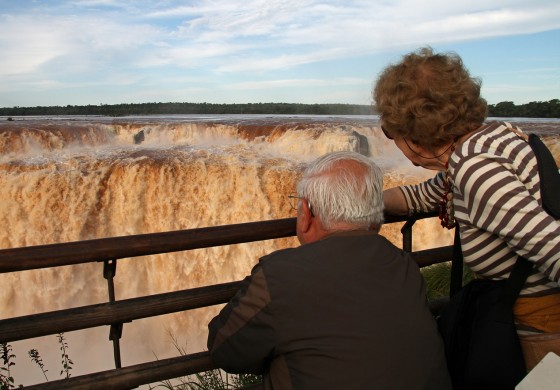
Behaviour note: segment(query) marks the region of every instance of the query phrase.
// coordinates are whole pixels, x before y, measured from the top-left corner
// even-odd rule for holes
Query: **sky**
[[[0,107],[87,105],[160,102],[229,103],[320,103],[372,104],[371,92],[376,78],[385,66],[399,61],[402,55],[428,45],[438,52],[454,52],[460,55],[472,76],[482,78],[482,94],[491,105],[507,100],[519,104],[560,98],[560,1],[556,0],[240,0],[159,1],[150,0],[0,0]]]

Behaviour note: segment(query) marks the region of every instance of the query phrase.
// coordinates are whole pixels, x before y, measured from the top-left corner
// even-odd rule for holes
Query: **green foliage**
[[[64,333],[60,333],[57,335],[60,346],[62,361],[61,360],[62,369],[60,375],[65,374],[66,378],[70,378],[71,374],[69,373],[72,368],[73,362],[69,357],[67,352],[68,348],[68,345],[64,337]]]
[[[9,116],[8,120],[13,120],[12,116],[41,115],[98,115],[109,116],[150,115],[197,114],[275,114],[298,115],[369,115],[375,113],[375,107],[368,105],[344,104],[309,104],[287,103],[256,103],[234,104],[190,103],[186,102],[178,103],[169,102],[165,103],[149,103],[104,105],[106,104],[79,106],[72,105],[62,106],[10,107],[0,108],[0,116]],[[506,101],[488,106],[489,116],[494,117],[521,117],[560,118],[560,99],[553,99],[545,102],[540,101],[517,105],[510,101]]]
[[[247,374],[230,374],[218,369],[204,372],[177,378],[174,381],[170,380],[161,381],[155,386],[149,385],[150,390],[160,389],[177,390],[229,390],[238,389],[247,386],[261,383],[263,378],[259,375]]]
[[[234,388],[240,388],[253,385],[258,384],[262,382],[262,377],[261,375],[249,374],[240,374],[233,377],[232,382],[234,386]]]
[[[14,379],[11,375],[11,367],[15,365],[14,360],[16,356],[12,352],[12,346],[7,343],[0,343],[0,351],[2,363],[2,367],[0,367],[0,390],[5,390],[14,388]]]
[[[223,390],[232,389],[229,383],[229,374],[225,374],[225,378],[222,374],[222,371],[218,370],[209,371],[195,374],[197,381],[189,382],[190,386],[189,389],[196,390],[205,390],[209,389],[216,390]]]
[[[496,117],[522,117],[545,118],[560,118],[560,99],[553,99],[547,102],[532,102],[520,105],[516,105],[510,101],[501,102],[495,105],[488,105],[489,116]]]
[[[372,115],[372,107],[368,105],[334,104],[304,104],[282,103],[262,103],[228,104],[192,103],[142,103],[140,104],[92,105],[82,106],[49,106],[0,108],[0,115],[5,116],[50,115],[99,115],[108,116],[149,115],[196,114],[279,114],[302,115]]]
[[[170,380],[166,380],[159,383],[153,387],[150,384],[148,389],[153,390],[161,388],[172,390],[229,390],[236,389],[251,385],[257,384],[262,382],[262,376],[250,374],[230,374],[218,369],[214,370],[198,373],[193,376],[187,376],[179,378],[175,378],[175,384]],[[186,349],[180,346],[176,337],[171,332],[167,332],[174,346],[180,355],[186,355]]]
[[[48,381],[48,377],[47,377],[46,373],[48,370],[46,369],[37,349],[32,349],[28,351],[28,354],[32,361],[37,364],[37,365],[41,370],[46,380],[47,381]]]
[[[10,368],[15,365],[14,360],[16,356],[12,352],[12,346],[7,343],[0,343],[0,359],[2,363],[0,367],[0,390],[7,390],[15,388],[14,379],[11,375]],[[66,378],[69,378],[73,363],[67,354],[68,346],[63,333],[58,333],[58,341],[60,345],[60,349],[62,352],[62,369],[59,375],[66,374]],[[32,349],[28,351],[28,355],[34,363],[38,365],[47,381],[49,380],[45,372],[48,372],[37,349]],[[23,387],[21,384],[19,387]]]
[[[220,370],[213,370],[184,377],[178,378],[173,382],[170,380],[163,381],[154,387],[149,386],[150,389],[156,389],[160,388],[174,390],[229,390],[260,383],[262,380],[261,376],[246,374],[234,375],[226,373]],[[13,354],[11,345],[7,343],[0,343],[0,361],[2,364],[0,367],[0,390],[10,390],[16,388],[14,379],[11,375],[10,369],[15,365],[15,354]],[[63,333],[59,333],[57,337],[60,347],[62,362],[61,360],[62,369],[59,374],[64,376],[69,379],[71,375],[70,371],[74,363],[68,356],[68,344]],[[27,352],[31,359],[41,370],[48,383],[48,378],[46,374],[47,370],[37,349],[32,349]],[[186,349],[180,346],[176,338],[170,334],[174,346],[181,355],[186,355]]]
[[[246,374],[230,374],[226,373],[221,370],[216,369],[214,370],[198,373],[193,376],[188,376],[176,379],[179,383],[173,383],[169,380],[163,381],[158,384],[153,388],[150,384],[149,389],[155,390],[160,388],[172,390],[230,390],[237,389],[252,385],[258,384],[262,382],[262,378],[260,375]]]
[[[425,280],[428,299],[435,299],[449,296],[451,268],[451,262],[445,262],[422,268],[421,272]],[[473,277],[472,271],[467,267],[463,265],[463,285],[469,282]]]

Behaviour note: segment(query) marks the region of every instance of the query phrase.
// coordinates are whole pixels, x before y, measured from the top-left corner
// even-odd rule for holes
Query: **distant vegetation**
[[[372,107],[368,105],[330,104],[308,104],[274,103],[223,104],[199,103],[144,103],[138,104],[95,105],[77,106],[25,107],[0,108],[0,116],[48,115],[96,115],[111,116],[185,114],[281,114],[304,115],[372,115]]]
[[[521,105],[516,105],[510,101],[501,102],[495,105],[489,105],[489,116],[498,117],[522,117],[545,118],[560,118],[560,99],[554,99],[547,102],[532,102]]]
[[[368,105],[336,104],[307,104],[285,103],[258,103],[236,104],[188,103],[142,103],[138,104],[93,105],[79,106],[70,105],[64,106],[47,106],[0,108],[0,116],[53,115],[98,115],[109,116],[146,115],[191,114],[277,114],[300,115],[369,115],[375,113],[375,109]],[[560,99],[554,99],[547,102],[535,102],[519,105],[509,101],[501,102],[494,105],[489,105],[489,117],[517,117],[560,118]]]

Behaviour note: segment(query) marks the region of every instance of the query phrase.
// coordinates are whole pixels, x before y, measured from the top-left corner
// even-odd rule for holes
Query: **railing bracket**
[[[115,340],[119,340],[122,336],[122,334],[123,324],[121,323],[117,324],[111,324],[110,327],[109,340],[113,341]]]

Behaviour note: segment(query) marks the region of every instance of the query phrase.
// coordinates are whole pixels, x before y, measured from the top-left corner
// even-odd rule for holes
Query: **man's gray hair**
[[[357,229],[382,226],[383,220],[383,174],[379,167],[370,159],[356,152],[343,151],[327,154],[313,161],[305,170],[302,177],[297,186],[298,195],[308,200],[314,215],[320,218],[324,228],[328,230],[336,230],[337,224],[344,223],[352,225]]]

